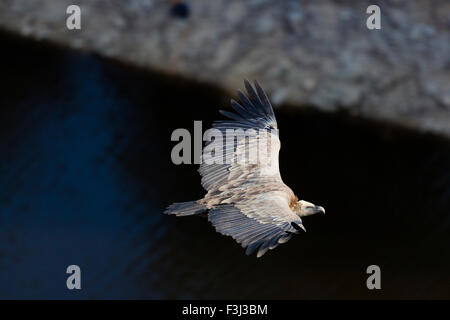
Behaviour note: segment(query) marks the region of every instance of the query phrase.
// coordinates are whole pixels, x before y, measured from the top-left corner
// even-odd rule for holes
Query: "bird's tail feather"
[[[167,214],[179,216],[185,216],[194,215],[206,212],[207,210],[206,206],[202,204],[200,204],[196,201],[187,201],[189,202],[174,203],[167,208],[164,213]]]

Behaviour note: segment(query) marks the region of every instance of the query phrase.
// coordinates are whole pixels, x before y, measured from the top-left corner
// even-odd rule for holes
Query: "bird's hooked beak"
[[[321,206],[317,206],[316,204],[315,209],[317,214],[318,213],[325,214],[325,209]]]

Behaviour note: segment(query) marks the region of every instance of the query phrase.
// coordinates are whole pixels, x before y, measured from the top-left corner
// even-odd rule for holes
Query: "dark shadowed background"
[[[280,168],[283,179],[300,197],[324,206],[327,210],[326,216],[305,218],[306,232],[259,259],[247,255],[231,238],[217,234],[205,218],[177,218],[162,215],[164,208],[172,202],[197,199],[203,196],[196,165],[173,165],[169,156],[174,143],[169,140],[175,128],[193,129],[193,120],[202,120],[205,130],[219,115],[218,108],[228,108],[230,96],[208,85],[144,71],[95,56],[1,34],[3,51],[0,108],[0,298],[288,298],[450,298],[450,145],[447,140],[341,114],[325,114],[282,106],[276,109],[281,139]],[[382,291],[369,291],[366,287],[366,267],[372,264],[381,266]],[[66,266],[78,264],[82,271],[82,291],[66,289]]]

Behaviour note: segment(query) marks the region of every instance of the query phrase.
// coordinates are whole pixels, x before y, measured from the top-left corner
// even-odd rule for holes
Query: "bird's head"
[[[313,215],[318,213],[325,214],[325,210],[323,207],[315,205],[309,202],[303,200],[299,200],[301,201],[298,201],[297,213],[300,217]]]

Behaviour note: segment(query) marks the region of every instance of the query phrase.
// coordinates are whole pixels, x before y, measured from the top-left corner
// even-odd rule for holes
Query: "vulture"
[[[236,113],[220,110],[220,113],[230,119],[216,121],[212,124],[216,134],[204,147],[202,153],[202,161],[198,171],[202,177],[201,182],[207,193],[201,200],[174,203],[166,209],[165,214],[178,216],[205,215],[219,233],[231,237],[243,247],[248,255],[256,251],[258,259],[268,251],[287,241],[294,235],[306,231],[303,225],[302,217],[325,212],[324,208],[298,198],[294,193],[282,180],[279,169],[278,157],[280,146],[277,123],[272,106],[266,94],[256,80],[253,86],[245,79],[246,96],[240,89],[237,94],[241,104],[231,99],[231,105]],[[233,139],[217,139],[217,132],[224,134],[233,134]],[[248,154],[257,153],[257,160],[250,161]],[[206,154],[210,156],[206,162]]]

